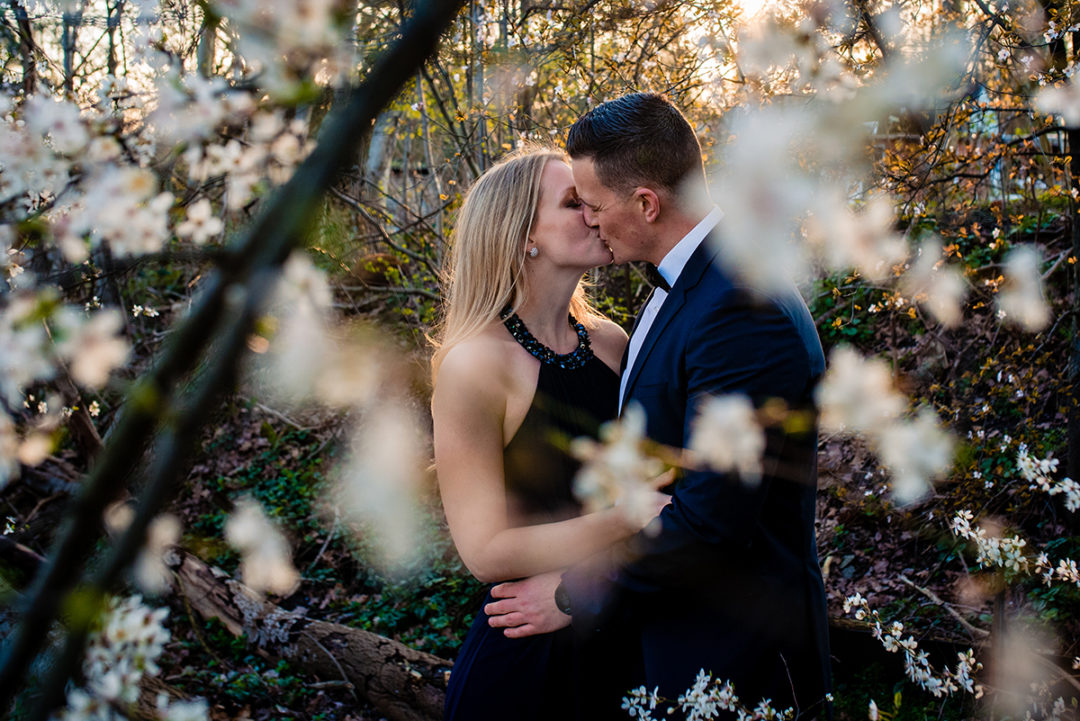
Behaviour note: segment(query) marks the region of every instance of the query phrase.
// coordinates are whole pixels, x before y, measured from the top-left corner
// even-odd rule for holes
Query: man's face
[[[600,237],[612,251],[614,262],[619,263],[642,259],[647,236],[648,226],[635,200],[635,194],[617,191],[603,184],[597,176],[592,157],[572,158],[573,176],[578,195],[582,202],[585,222],[590,226],[598,229]]]

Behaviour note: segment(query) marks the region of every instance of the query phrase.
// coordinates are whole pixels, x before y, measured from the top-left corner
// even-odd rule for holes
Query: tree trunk
[[[369,702],[390,721],[434,721],[441,719],[447,681],[451,662],[364,630],[333,623],[317,621],[279,608],[221,571],[210,567],[194,556],[179,549],[173,549],[167,562],[176,574],[176,588],[204,618],[218,618],[235,636],[246,635],[249,641],[270,654],[287,660],[309,673],[328,679],[338,679],[348,681],[360,696]]]
[[[203,7],[203,21],[199,33],[199,39],[197,51],[197,73],[204,78],[209,78],[213,75],[217,50],[217,35],[220,19],[217,15]]]
[[[24,6],[16,0],[11,0],[11,5],[15,15],[19,33],[19,50],[23,71],[23,90],[26,97],[34,95],[36,91],[38,77],[36,64],[34,56],[35,48],[31,26],[27,12]]]
[[[1080,262],[1072,266],[1072,308],[1071,334],[1069,342],[1068,379],[1067,391],[1064,395],[1067,419],[1066,476],[1075,479],[1080,478]],[[1069,152],[1071,156],[1070,165],[1071,187],[1080,190],[1080,128],[1068,128],[1067,135]],[[1073,257],[1080,257],[1080,225],[1075,211],[1070,213],[1069,225]],[[1074,209],[1076,204],[1070,200],[1069,207]]]

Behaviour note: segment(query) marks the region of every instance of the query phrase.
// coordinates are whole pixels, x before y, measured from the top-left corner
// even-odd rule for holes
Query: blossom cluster
[[[871,609],[866,599],[861,594],[857,593],[846,598],[843,607],[845,613],[852,613],[857,620],[867,621],[871,626],[873,636],[881,642],[886,651],[893,653],[902,652],[904,656],[905,673],[911,681],[938,698],[951,695],[961,690],[971,693],[977,698],[983,695],[984,688],[974,682],[974,675],[982,668],[982,664],[976,660],[972,649],[957,654],[958,659],[955,669],[944,668],[939,675],[930,664],[928,654],[918,648],[918,643],[912,635],[904,636],[904,625],[896,620],[886,627],[876,610]]]
[[[970,524],[974,517],[971,511],[965,509],[957,512],[949,524],[950,530],[958,537],[972,542],[976,545],[977,555],[976,562],[982,567],[999,567],[1004,569],[1009,576],[1027,572],[1030,565],[1029,560],[1024,550],[1027,544],[1026,540],[1018,536],[1010,536],[998,537],[989,535],[983,527],[974,527]]]
[[[1080,588],[1080,568],[1075,560],[1067,558],[1060,559],[1056,568],[1045,553],[1041,553],[1037,556],[1035,569],[1041,576],[1045,585],[1050,585],[1055,581],[1074,584]]]
[[[627,516],[644,526],[656,513],[647,491],[651,488],[649,482],[663,470],[663,465],[659,459],[648,453],[646,433],[646,418],[644,410],[637,404],[629,404],[619,419],[605,424],[601,429],[599,442],[583,436],[571,442],[571,453],[583,463],[574,481],[574,493],[583,503],[587,511],[619,506]]]
[[[1021,444],[1017,454],[1017,465],[1023,478],[1030,483],[1030,488],[1040,490],[1052,496],[1057,495],[1064,495],[1066,509],[1073,513],[1080,508],[1080,484],[1067,477],[1057,482],[1053,477],[1058,467],[1058,459],[1051,457],[1040,459],[1033,457],[1028,451],[1026,444]]]
[[[668,704],[667,716],[679,710],[687,721],[708,721],[718,718],[721,712],[733,713],[739,721],[784,721],[795,717],[795,708],[773,709],[771,699],[763,699],[753,708],[744,705],[735,693],[733,682],[714,680],[711,674],[701,669],[692,686],[678,698],[675,704]],[[654,721],[653,713],[666,701],[658,693],[658,689],[648,690],[644,685],[632,690],[623,698],[622,707],[630,717],[646,721]]]
[[[123,721],[139,699],[142,678],[160,673],[157,662],[171,636],[162,623],[169,612],[167,608],[151,609],[137,596],[125,598],[110,597],[99,627],[90,634],[83,668],[85,679],[84,687],[69,689],[67,696],[67,706],[55,717],[61,721]],[[163,721],[205,721],[208,717],[208,705],[204,699],[171,701],[163,694],[156,699],[157,713]]]
[[[942,427],[935,413],[928,408],[921,408],[912,420],[901,416],[907,404],[903,395],[895,389],[889,367],[881,360],[863,357],[850,347],[837,347],[830,356],[828,370],[816,392],[821,414],[822,428],[827,431],[865,434],[892,476],[894,497],[901,502],[912,502],[930,490],[930,481],[945,474],[952,465],[953,439]]]
[[[50,291],[34,292],[20,291],[10,295],[6,306],[0,309],[0,406],[12,408],[31,405],[23,395],[24,389],[32,384],[50,380],[60,373],[66,373],[78,384],[94,390],[104,386],[112,372],[126,362],[131,347],[122,335],[123,317],[114,309],[87,312],[68,306],[57,307],[54,293]],[[58,402],[38,406],[40,418],[34,420],[31,427],[20,432],[15,419],[0,407],[0,488],[17,475],[19,464],[38,465],[52,452],[52,433],[60,421],[60,416],[48,412],[49,405],[57,409],[62,405]]]

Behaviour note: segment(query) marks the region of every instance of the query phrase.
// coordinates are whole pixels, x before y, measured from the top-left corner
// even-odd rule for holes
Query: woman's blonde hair
[[[451,247],[443,274],[444,302],[441,324],[429,339],[435,349],[432,359],[433,379],[447,351],[455,345],[476,335],[499,318],[504,307],[516,312],[528,295],[524,266],[526,261],[525,248],[538,208],[543,170],[550,161],[568,162],[568,156],[560,149],[538,145],[528,145],[504,157],[477,179],[466,195],[451,236]],[[600,316],[587,300],[584,281],[575,290],[570,302],[570,312],[587,327],[594,327]]]

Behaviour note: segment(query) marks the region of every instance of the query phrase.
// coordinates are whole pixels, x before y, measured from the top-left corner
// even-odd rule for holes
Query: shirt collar
[[[719,208],[714,206],[712,210],[685,236],[666,254],[657,268],[661,276],[673,287],[690,257],[702,242],[716,226],[724,214]]]

